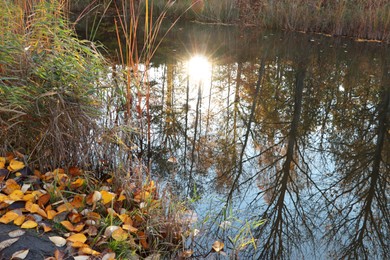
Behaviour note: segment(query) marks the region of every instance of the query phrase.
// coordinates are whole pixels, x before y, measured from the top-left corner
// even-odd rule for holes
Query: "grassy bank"
[[[340,1],[332,0],[282,0],[278,1],[268,0],[260,0],[256,1],[244,0],[235,1],[233,0],[193,0],[171,1],[160,0],[148,1],[143,0],[144,4],[153,5],[154,14],[158,14],[167,11],[167,16],[175,18],[180,16],[188,20],[196,20],[202,22],[249,25],[267,28],[311,32],[329,34],[335,36],[345,36],[379,41],[390,42],[390,2],[383,0],[359,0],[355,1],[345,0]],[[83,1],[78,1],[78,6],[79,10]],[[103,1],[97,1],[104,5]]]

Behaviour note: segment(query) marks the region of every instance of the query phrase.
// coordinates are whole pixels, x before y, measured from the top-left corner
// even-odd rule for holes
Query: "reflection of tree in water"
[[[383,68],[383,75],[380,90],[365,89],[365,91],[375,91],[370,96],[377,99],[360,98],[359,102],[353,101],[353,95],[347,95],[348,102],[353,103],[353,107],[346,108],[342,116],[343,127],[342,131],[335,129],[332,133],[331,139],[335,140],[331,152],[335,154],[336,160],[335,179],[332,189],[336,191],[333,195],[334,204],[329,205],[330,209],[328,217],[328,236],[332,239],[336,238],[341,248],[340,253],[337,253],[339,257],[358,258],[362,257],[367,258],[373,255],[381,255],[386,258],[390,258],[390,223],[389,182],[389,132],[390,100],[390,71],[387,63]],[[361,118],[351,123],[351,118]]]
[[[260,89],[256,83],[261,62],[257,59],[215,66],[213,88],[213,98],[220,110],[208,111],[207,90],[204,94],[196,139],[193,132],[196,104],[185,99],[187,81],[174,79],[172,67],[167,69],[167,86],[163,88],[162,104],[165,112],[159,133],[161,140],[157,138],[153,149],[164,149],[173,155],[189,169],[189,160],[194,159],[194,179],[199,193],[206,190],[207,184],[221,194],[228,193],[229,187],[241,187],[242,183],[255,182],[261,191],[252,205],[265,205],[253,209],[260,219],[267,219],[266,223],[253,231],[258,243],[257,251],[243,253],[246,257],[263,259],[274,258],[305,257],[303,252],[309,250],[307,242],[315,239],[317,243],[323,243],[322,236],[329,241],[328,251],[335,251],[337,257],[354,258],[364,254],[368,257],[376,247],[376,256],[388,256],[389,240],[389,147],[388,119],[385,112],[388,107],[388,67],[379,68],[377,60],[366,56],[345,59],[343,50],[325,53],[306,50],[306,44],[294,52],[287,48],[277,51],[267,46],[261,53],[278,53],[266,56]],[[182,168],[175,180],[182,191],[189,186]],[[382,81],[378,80],[378,70],[383,71]],[[155,169],[164,172],[164,162]],[[279,45],[286,46],[294,45],[287,42]],[[249,174],[252,167],[257,174]],[[219,235],[213,233],[213,241]],[[205,183],[199,180],[206,177]],[[175,66],[175,73],[180,70]]]

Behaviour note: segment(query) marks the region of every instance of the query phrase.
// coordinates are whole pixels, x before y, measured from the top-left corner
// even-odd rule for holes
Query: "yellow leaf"
[[[79,249],[79,253],[83,254],[94,255],[100,255],[100,252],[94,250],[88,247],[83,247]]]
[[[22,199],[24,195],[22,191],[20,190],[15,190],[10,194],[8,195],[10,196],[8,196],[10,200],[14,200],[15,201],[20,200]]]
[[[133,225],[133,222],[130,216],[126,214],[125,214],[118,215],[119,218],[124,224]]]
[[[6,224],[10,223],[10,222],[15,220],[15,219],[20,216],[15,212],[13,211],[8,211],[7,213],[0,218],[0,222],[4,224]]]
[[[12,172],[21,170],[22,169],[25,167],[24,163],[16,160],[17,159],[12,159],[10,162],[9,167],[8,165],[8,170]]]
[[[38,226],[37,222],[36,222],[32,220],[28,220],[22,224],[21,227],[22,228],[29,229],[34,228]]]
[[[0,202],[5,202],[3,201],[9,200],[8,196],[1,193],[0,194]]]
[[[121,228],[117,228],[119,229],[114,230],[111,235],[114,240],[119,241],[125,241],[128,237],[128,233],[124,230]]]
[[[135,233],[139,230],[138,229],[129,224],[126,224],[121,227],[125,230],[127,230],[131,232]]]
[[[27,201],[25,205],[25,209],[31,213],[37,213],[39,208],[40,208],[38,204],[32,203],[31,201]]]
[[[4,169],[5,168],[6,158],[4,157],[0,157],[0,169]]]
[[[71,189],[76,189],[82,186],[85,182],[85,180],[80,178],[78,178],[78,179],[72,182],[71,185]]]
[[[81,233],[76,233],[78,234],[74,234],[68,237],[67,240],[71,242],[75,242],[79,241],[80,242],[85,243],[87,239],[85,235]]]
[[[115,198],[116,194],[103,190],[100,192],[102,196],[103,204],[105,204],[109,203]]]
[[[215,241],[212,246],[212,249],[216,252],[221,252],[219,251],[223,250],[224,246],[224,243],[219,241]]]
[[[24,215],[20,215],[22,216],[18,216],[14,221],[14,224],[18,226],[22,225],[25,220],[25,216]]]
[[[74,242],[73,242],[71,246],[74,248],[76,248],[89,247],[88,245],[82,242],[78,241]]]
[[[35,199],[35,196],[34,195],[30,193],[31,194],[25,194],[22,199],[22,200],[27,201],[31,201],[32,203]]]

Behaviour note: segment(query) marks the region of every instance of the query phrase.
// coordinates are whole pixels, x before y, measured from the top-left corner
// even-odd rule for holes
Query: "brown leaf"
[[[12,193],[12,192],[16,190],[20,190],[21,188],[19,184],[14,180],[12,179],[8,179],[5,184],[5,188],[3,190],[4,193],[8,195]]]
[[[42,195],[42,197],[41,195],[37,201],[37,203],[40,207],[44,207],[50,200],[51,197],[49,193],[45,194]]]

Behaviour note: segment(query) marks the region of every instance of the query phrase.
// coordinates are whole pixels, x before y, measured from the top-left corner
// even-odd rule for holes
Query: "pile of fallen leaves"
[[[49,238],[58,248],[50,259],[60,260],[70,255],[78,259],[87,259],[91,256],[99,256],[99,259],[119,259],[123,257],[114,248],[128,248],[135,254],[141,254],[149,249],[150,243],[146,234],[145,213],[143,209],[147,203],[149,207],[159,207],[159,201],[157,197],[156,186],[152,180],[140,188],[134,188],[130,193],[120,188],[113,192],[111,188],[112,178],[102,183],[88,176],[81,169],[74,167],[65,170],[60,168],[42,174],[37,170],[32,171],[23,161],[16,158],[12,154],[5,157],[0,157],[0,223],[17,225],[22,229],[33,229],[42,234],[48,234]],[[22,252],[18,252],[17,259],[24,259],[28,254],[28,248]],[[17,242],[14,238],[12,243]],[[127,197],[131,196],[131,201]]]

